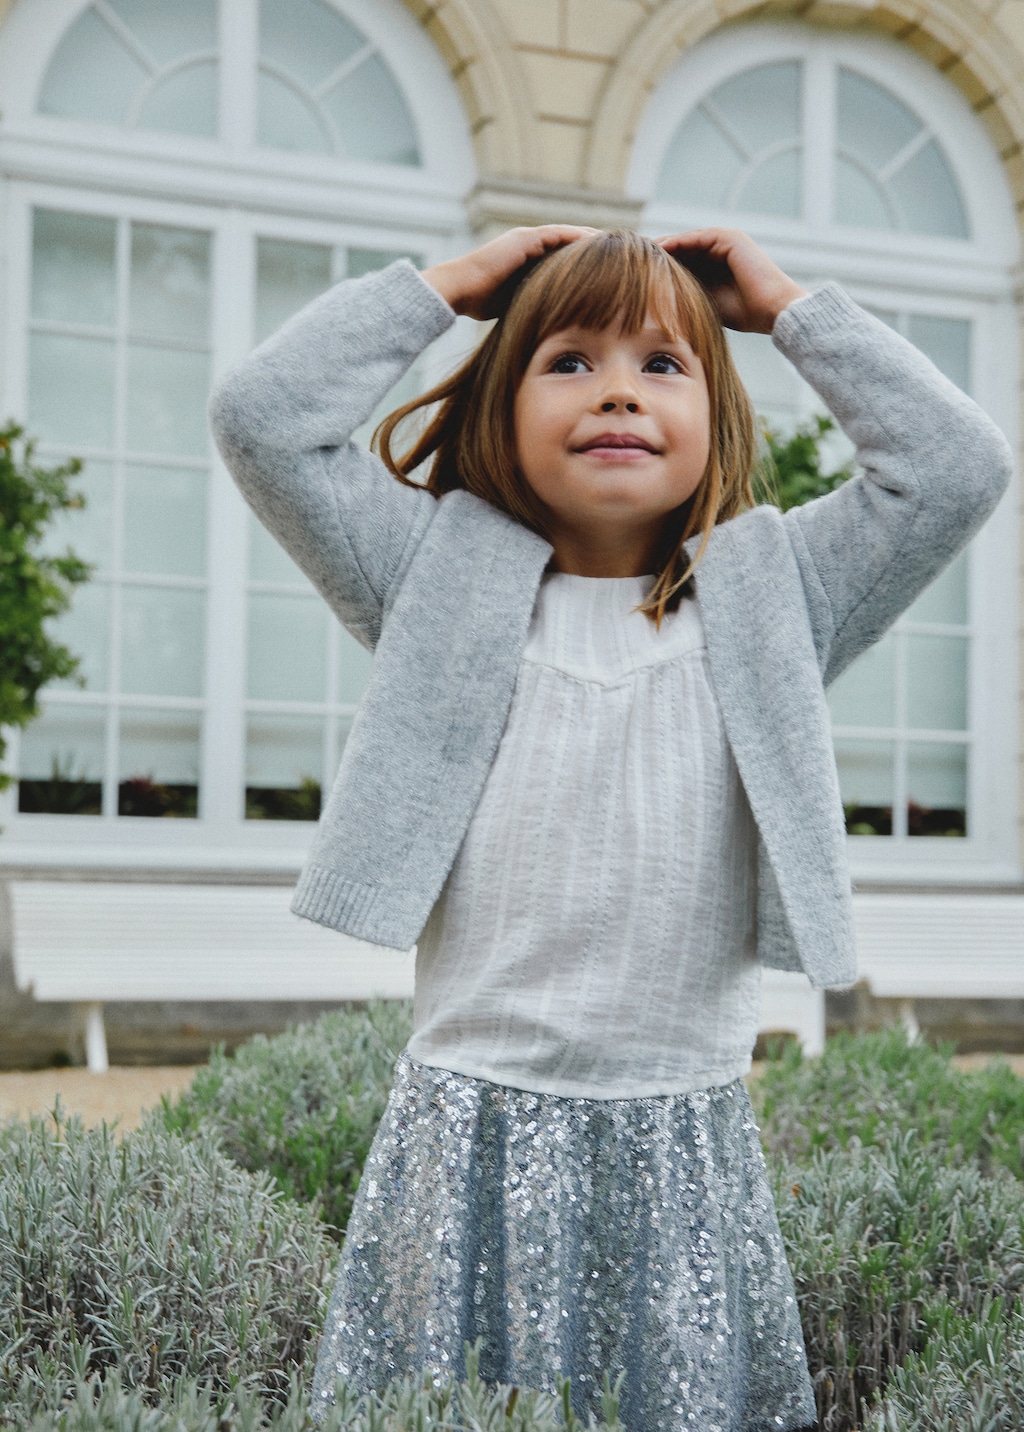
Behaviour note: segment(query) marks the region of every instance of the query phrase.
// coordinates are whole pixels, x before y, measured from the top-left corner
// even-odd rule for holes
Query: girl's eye
[[[585,371],[587,365],[579,354],[568,353],[559,355],[550,365],[550,372],[564,374],[571,374]]]
[[[659,353],[651,356],[645,365],[645,370],[658,374],[683,373],[683,366],[679,360],[668,354]]]

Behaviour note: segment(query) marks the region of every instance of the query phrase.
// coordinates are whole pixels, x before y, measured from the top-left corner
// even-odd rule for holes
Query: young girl
[[[299,314],[222,383],[213,406],[218,442],[247,499],[358,639],[376,650],[374,670],[294,901],[298,914],[389,947],[418,946],[414,1029],[356,1199],[316,1371],[315,1405],[330,1403],[338,1375],[362,1390],[423,1368],[460,1371],[465,1343],[481,1338],[484,1377],[543,1388],[569,1373],[579,1413],[598,1410],[602,1372],[625,1370],[620,1414],[629,1432],[755,1432],[811,1426],[816,1415],[794,1295],[744,1082],[757,1026],[760,965],[804,970],[819,988],[855,979],[845,835],[823,687],[869,646],[967,541],[996,503],[1011,469],[1006,444],[988,419],[919,353],[830,284],[808,296],[740,232],[706,229],[653,243],[634,234],[548,226],[517,230],[420,276],[408,262],[337,287]],[[786,514],[753,505],[754,419],[725,344],[722,323],[767,334],[815,388],[855,442],[863,473],[829,496]],[[394,418],[380,430],[382,461],[348,440],[412,361],[459,313],[499,319],[473,358],[419,403],[440,406],[409,454],[393,456]],[[429,458],[425,487],[408,475]]]

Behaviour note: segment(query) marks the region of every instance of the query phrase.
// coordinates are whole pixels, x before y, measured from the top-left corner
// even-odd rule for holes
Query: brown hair
[[[628,335],[640,331],[650,311],[667,331],[684,335],[703,364],[709,394],[711,442],[707,466],[695,494],[667,517],[656,580],[641,609],[657,623],[680,599],[716,525],[755,504],[751,482],[756,450],[754,415],[750,400],[735,369],[720,320],[708,295],[693,275],[652,241],[630,230],[617,230],[567,244],[526,269],[504,313],[471,357],[443,382],[391,413],[377,428],[373,441],[388,469],[402,483],[424,487],[437,496],[461,487],[475,494],[546,537],[544,511],[519,468],[515,447],[514,406],[516,394],[535,349],[551,334],[569,327],[600,329],[615,323]],[[404,418],[436,403],[439,408],[409,449],[396,458],[391,449],[392,436]],[[695,558],[684,569],[683,543],[699,531],[703,536]],[[414,482],[408,475],[429,457],[433,458],[426,483]]]

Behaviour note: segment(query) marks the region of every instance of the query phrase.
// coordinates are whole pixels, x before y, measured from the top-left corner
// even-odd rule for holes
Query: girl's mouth
[[[614,452],[618,455],[631,451],[639,453],[656,453],[657,449],[649,442],[633,434],[606,432],[589,440],[574,450],[579,453],[588,452]]]

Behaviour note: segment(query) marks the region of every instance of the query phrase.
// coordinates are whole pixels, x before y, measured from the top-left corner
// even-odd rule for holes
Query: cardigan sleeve
[[[909,342],[854,303],[837,284],[830,284],[790,305],[777,319],[772,339],[822,398],[855,445],[861,473],[832,493],[786,513],[785,522],[811,598],[827,603],[828,621],[819,625],[824,647],[819,653],[827,684],[878,637],[969,541],[995,508],[1011,477],[1013,462],[1008,444],[992,420]]]
[[[378,459],[350,438],[421,351],[455,321],[453,311],[405,259],[363,278],[342,282],[304,308],[233,370],[215,387],[210,406],[211,426],[226,464],[253,511],[314,583],[344,624],[369,646],[375,645],[388,592],[435,513],[436,498],[398,483]]]

